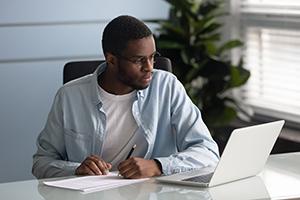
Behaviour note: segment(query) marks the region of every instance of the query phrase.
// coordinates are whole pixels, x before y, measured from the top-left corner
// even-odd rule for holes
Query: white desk
[[[209,189],[183,186],[157,183],[152,179],[148,181],[139,184],[135,184],[114,189],[86,194],[83,194],[78,191],[74,191],[44,186],[38,180],[34,180],[6,183],[0,184],[0,200],[43,200],[41,199],[49,200],[115,200],[168,200],[203,199],[224,200],[228,199],[232,200],[236,199],[240,200],[247,199],[292,199],[298,197],[300,200],[300,152],[295,153],[271,155],[264,170],[259,176],[214,187]]]

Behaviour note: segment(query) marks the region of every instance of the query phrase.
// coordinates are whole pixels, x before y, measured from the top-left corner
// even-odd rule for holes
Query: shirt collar
[[[94,72],[92,76],[92,95],[91,93],[93,101],[96,105],[101,104],[102,104],[99,93],[98,86],[98,76],[105,71],[105,70],[107,66],[105,61],[104,63],[100,64]]]

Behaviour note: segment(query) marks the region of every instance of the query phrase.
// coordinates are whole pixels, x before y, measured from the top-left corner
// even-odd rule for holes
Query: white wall
[[[100,40],[103,27],[109,20],[121,14],[127,14],[135,16],[141,19],[166,18],[168,13],[168,6],[163,0],[124,0],[87,0],[83,1],[65,0],[54,0],[50,1],[40,0],[29,0],[25,1],[11,0],[0,0],[0,113],[0,182],[30,179],[34,178],[31,174],[32,156],[36,149],[35,144],[36,137],[44,126],[55,93],[62,84],[62,72],[64,63],[71,60],[98,59],[102,57],[102,53]]]

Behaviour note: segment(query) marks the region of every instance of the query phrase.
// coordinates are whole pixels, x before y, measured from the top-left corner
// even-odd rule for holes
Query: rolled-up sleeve
[[[173,154],[167,157],[155,158],[160,161],[162,165],[163,174],[167,175],[191,170],[198,169],[209,166],[214,166],[218,163],[219,159],[219,152],[218,147],[216,143],[211,136],[209,131],[202,119],[200,111],[193,103],[188,96],[182,84],[176,79],[173,83],[172,89],[173,88],[171,104],[171,120],[173,131],[176,136],[177,145],[178,153]]]

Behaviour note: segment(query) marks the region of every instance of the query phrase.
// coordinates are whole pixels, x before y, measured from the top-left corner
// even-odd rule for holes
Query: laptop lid
[[[279,135],[284,124],[284,120],[277,121],[243,128],[234,129],[227,143],[219,162],[209,183],[194,182],[188,181],[184,181],[184,179],[195,177],[207,173],[212,169],[206,168],[197,170],[190,172],[185,172],[169,176],[165,176],[157,178],[158,181],[165,182],[188,185],[206,187],[210,187],[221,184],[245,178],[257,175],[258,173],[262,171],[270,153]]]
[[[213,186],[232,181],[256,175],[263,170],[264,166],[273,147],[279,135],[284,124],[284,120],[279,120],[281,121],[277,121],[243,128],[235,129],[232,133],[227,143],[222,155],[209,184],[209,186]]]

